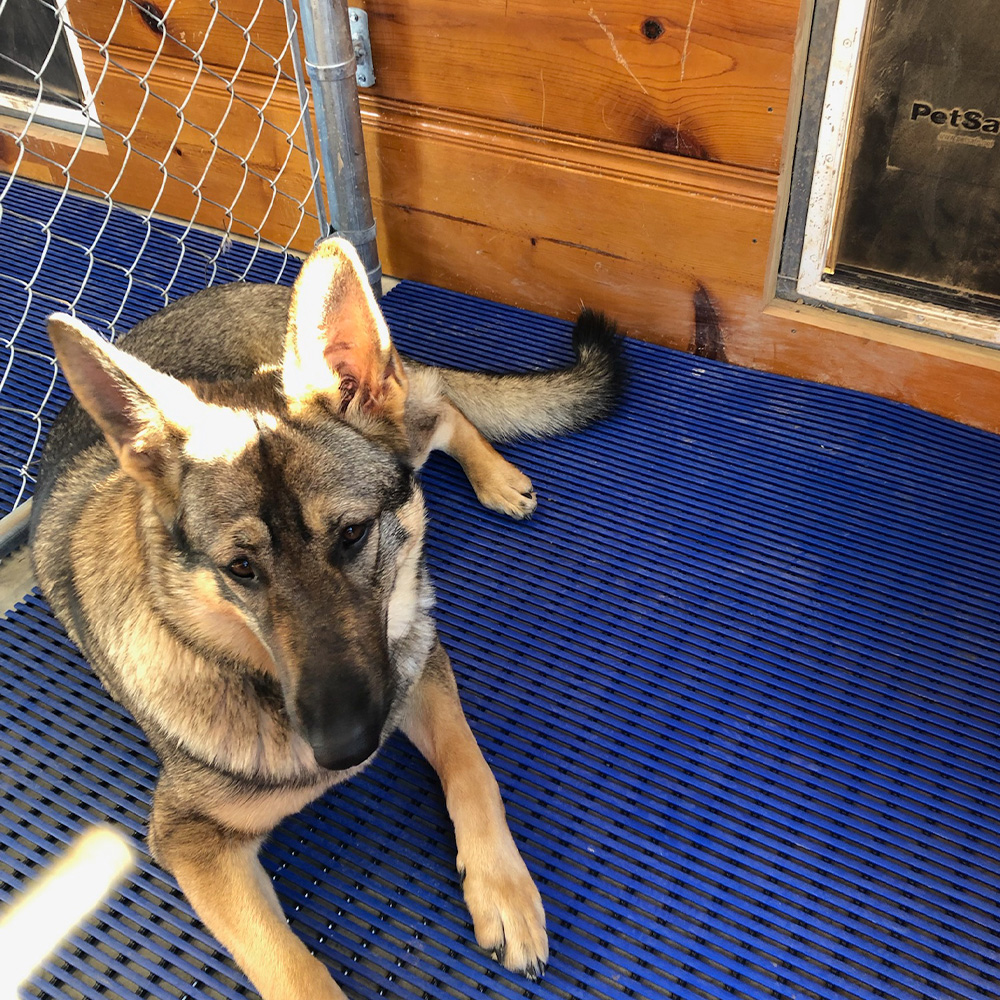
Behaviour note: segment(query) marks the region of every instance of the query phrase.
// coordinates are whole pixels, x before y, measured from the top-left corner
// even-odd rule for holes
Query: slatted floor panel
[[[468,715],[504,790],[511,825],[547,904],[553,957],[544,980],[533,984],[505,972],[474,946],[453,867],[454,844],[435,777],[404,740],[395,738],[371,769],[280,826],[263,854],[290,920],[352,997],[711,998],[977,998],[997,995],[1000,881],[997,694],[1000,440],[876,398],[736,369],[632,341],[628,398],[613,420],[572,437],[504,448],[533,478],[541,499],[536,517],[521,525],[479,508],[456,466],[436,456],[423,473],[431,517],[429,556],[438,591],[438,622],[460,679]],[[155,764],[132,723],[103,693],[36,595],[0,626],[0,693],[3,820],[0,836],[0,900],[10,899],[91,820],[110,818],[140,842]],[[231,997],[247,985],[195,921],[170,880],[145,859],[135,879],[51,960],[27,994],[56,997]],[[565,361],[568,324],[405,282],[387,296],[384,307],[400,347],[420,359],[452,364],[530,367]]]

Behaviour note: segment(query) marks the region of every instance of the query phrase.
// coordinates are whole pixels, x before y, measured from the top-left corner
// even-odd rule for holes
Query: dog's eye
[[[256,579],[256,572],[254,567],[250,560],[243,555],[232,560],[225,569],[229,575],[238,580],[245,581]]]
[[[371,521],[367,521],[362,523],[349,525],[343,528],[340,535],[341,542],[343,549],[350,549],[358,547],[366,538],[370,529]]]

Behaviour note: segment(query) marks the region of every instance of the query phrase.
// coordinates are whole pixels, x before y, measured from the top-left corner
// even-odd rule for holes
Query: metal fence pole
[[[312,84],[313,104],[326,187],[331,231],[350,241],[357,249],[371,284],[377,295],[381,294],[381,267],[378,256],[356,80],[356,63],[346,0],[301,0],[300,7],[307,72]]]

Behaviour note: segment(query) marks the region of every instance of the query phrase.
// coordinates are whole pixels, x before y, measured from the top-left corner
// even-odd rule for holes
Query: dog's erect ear
[[[49,318],[48,331],[58,362],[79,402],[100,427],[124,471],[142,484],[160,486],[178,456],[195,411],[203,405],[189,388],[177,380],[154,369],[110,344],[84,324],[70,315],[56,313]]]
[[[348,417],[366,415],[401,422],[406,393],[406,375],[355,249],[343,239],[333,238],[323,241],[305,261],[295,283],[290,306],[283,371],[284,392],[293,410],[319,401],[325,408]]]

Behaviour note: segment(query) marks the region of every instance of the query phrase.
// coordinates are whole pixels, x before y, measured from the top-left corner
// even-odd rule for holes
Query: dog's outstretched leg
[[[476,493],[479,500],[484,506],[518,519],[526,518],[534,512],[537,502],[531,480],[515,466],[500,455],[474,425],[452,404],[444,402],[432,446],[444,451],[460,463]]]
[[[536,978],[544,972],[549,953],[542,900],[510,834],[498,785],[466,721],[447,654],[438,643],[413,694],[402,729],[439,774],[456,834],[458,871],[463,875],[465,898],[473,920],[478,945],[494,953],[506,968]]]
[[[187,811],[178,811],[171,796],[157,788],[150,827],[150,846],[158,862],[173,874],[197,914],[212,934],[225,946],[265,1000],[347,1000],[324,967],[288,927],[271,883],[256,856],[262,837],[236,834]]]

